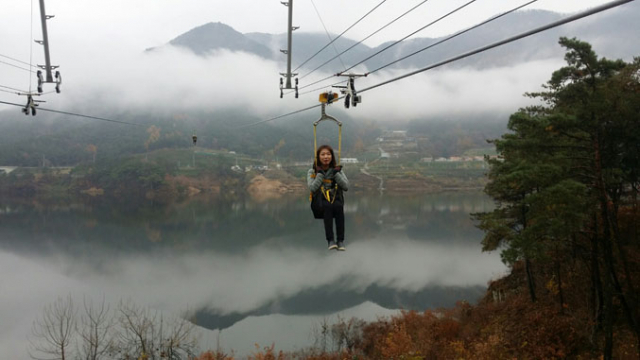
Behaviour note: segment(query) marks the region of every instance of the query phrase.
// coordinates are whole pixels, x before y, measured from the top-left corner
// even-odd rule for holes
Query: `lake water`
[[[476,301],[483,293],[489,280],[506,272],[498,253],[481,253],[481,234],[470,219],[470,213],[491,210],[493,203],[480,192],[413,195],[346,194],[346,252],[326,251],[322,221],[313,219],[306,196],[293,196],[259,202],[248,199],[196,198],[183,203],[167,205],[107,203],[99,199],[81,203],[49,204],[0,200],[0,353],[12,359],[28,358],[26,348],[32,322],[40,315],[45,305],[69,294],[80,305],[83,298],[105,301],[113,306],[123,299],[173,315],[191,311],[199,327],[201,347],[215,349],[218,344],[225,350],[234,349],[239,356],[250,353],[256,342],[262,346],[276,344],[276,349],[293,350],[312,345],[315,330],[322,321],[332,322],[354,316],[364,320],[395,314],[401,309],[421,310],[454,305],[457,300]]]

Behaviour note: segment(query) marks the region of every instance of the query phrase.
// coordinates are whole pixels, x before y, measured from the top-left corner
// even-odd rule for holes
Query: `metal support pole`
[[[298,82],[296,78],[295,85],[292,84],[292,77],[296,77],[297,73],[292,73],[291,69],[292,65],[292,32],[300,28],[292,25],[293,19],[293,0],[289,0],[288,2],[280,2],[284,5],[288,7],[288,19],[287,36],[288,34],[287,43],[287,50],[279,50],[283,53],[287,55],[287,69],[286,73],[279,73],[287,79],[283,82],[283,78],[280,78],[280,88],[281,92],[280,97],[282,98],[283,95],[282,90],[285,89],[295,89],[296,97],[297,99],[298,95]]]
[[[50,83],[54,82],[52,73],[51,71],[53,67],[51,66],[49,48],[48,36],[47,27],[46,21],[51,17],[46,15],[44,0],[39,0],[40,6],[41,19],[43,39],[42,40],[42,45],[44,46],[45,58],[45,66],[39,66],[45,70],[46,78],[45,82]]]
[[[291,72],[292,47],[292,36],[293,28],[292,24],[293,16],[293,0],[289,0],[288,5],[288,37],[287,60],[287,64],[286,85],[285,83],[287,89],[292,89],[291,80],[292,75]]]

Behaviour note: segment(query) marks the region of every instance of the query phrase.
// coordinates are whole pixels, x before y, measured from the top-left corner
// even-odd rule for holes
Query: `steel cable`
[[[363,39],[357,42],[345,50],[340,53],[336,56],[328,60],[308,73],[299,78],[302,79],[324,66],[338,57],[349,51],[358,45],[369,39],[371,37],[397,21],[408,14],[427,2],[428,0],[423,0],[423,1],[388,23],[372,33]]]
[[[368,12],[357,21],[346,29],[329,43],[316,52],[316,53],[306,60],[300,65],[295,69],[293,71],[295,72],[316,56],[326,48],[338,39],[348,31],[356,25],[388,0],[383,0],[371,10]]]

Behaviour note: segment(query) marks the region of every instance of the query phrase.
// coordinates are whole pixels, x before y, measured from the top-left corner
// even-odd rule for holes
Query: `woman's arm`
[[[344,172],[343,171],[339,171],[335,173],[335,180],[338,185],[342,190],[347,191],[349,186],[349,182]]]
[[[321,186],[324,178],[324,174],[320,172],[319,173],[315,173],[314,169],[309,169],[307,176],[307,183],[310,191],[312,192],[316,192]]]

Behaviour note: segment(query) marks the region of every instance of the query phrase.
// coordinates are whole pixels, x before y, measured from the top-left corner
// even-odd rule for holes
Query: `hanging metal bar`
[[[321,118],[313,123],[314,129],[314,155],[317,150],[317,138],[316,131],[317,125],[321,122],[326,120],[335,122],[339,128],[338,151],[337,165],[341,165],[341,156],[342,134],[342,123],[334,117],[326,114],[326,105],[330,103],[330,98],[333,99],[333,94],[329,93],[323,98],[321,97]],[[314,156],[314,163],[315,161],[315,154]]]

